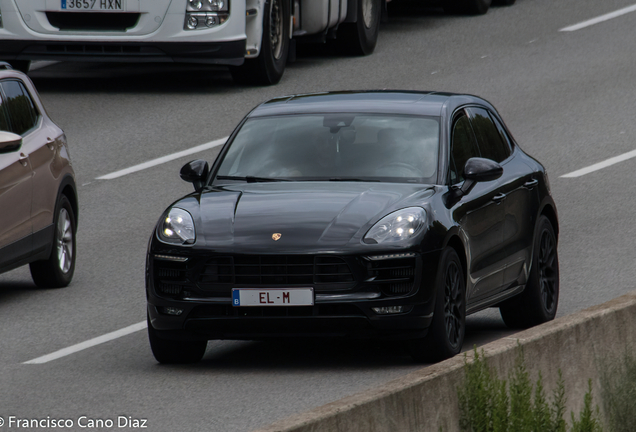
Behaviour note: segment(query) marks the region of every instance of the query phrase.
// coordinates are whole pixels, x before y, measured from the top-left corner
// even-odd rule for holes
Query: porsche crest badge
[[[278,241],[282,236],[282,234],[280,233],[274,233],[272,234],[272,238],[274,241]]]

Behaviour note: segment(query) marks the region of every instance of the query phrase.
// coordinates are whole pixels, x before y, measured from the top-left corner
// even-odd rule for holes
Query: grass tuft
[[[458,389],[458,396],[460,415],[460,429],[465,432],[569,432],[564,417],[566,409],[565,383],[560,369],[556,387],[549,401],[544,388],[541,372],[535,384],[531,382],[525,363],[523,351],[520,345],[514,368],[509,376],[509,381],[499,379],[488,366],[485,360],[483,349],[481,354],[474,348],[474,361],[469,363],[465,354],[465,381],[463,387]],[[570,432],[602,432],[598,407],[594,410],[592,406],[592,387],[590,379],[588,383],[589,388],[584,398],[584,407],[576,420],[574,413],[571,413],[572,425]]]

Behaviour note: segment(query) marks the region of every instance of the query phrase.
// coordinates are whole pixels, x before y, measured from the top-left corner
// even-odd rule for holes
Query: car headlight
[[[375,244],[400,242],[416,236],[424,229],[426,222],[426,211],[419,207],[411,207],[396,211],[386,216],[376,223],[367,233],[364,237],[364,242]]]
[[[165,219],[161,223],[158,232],[159,239],[166,243],[175,244],[193,244],[196,238],[194,225],[192,217],[186,210],[174,207],[169,212]]]

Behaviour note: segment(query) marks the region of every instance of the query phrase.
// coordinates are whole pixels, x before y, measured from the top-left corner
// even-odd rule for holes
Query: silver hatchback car
[[[32,82],[24,73],[14,70],[8,63],[0,62],[0,273],[28,264],[35,284],[41,287],[65,287],[71,282],[75,268],[78,203],[75,176],[70,159],[65,133],[48,116]]]

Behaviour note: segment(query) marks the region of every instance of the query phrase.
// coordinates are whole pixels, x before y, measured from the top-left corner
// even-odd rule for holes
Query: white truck
[[[229,65],[235,81],[265,85],[277,83],[283,75],[289,54],[294,57],[296,41],[320,42],[332,37],[346,52],[356,55],[367,55],[374,50],[378,36],[380,19],[386,0],[0,0],[0,61],[7,61],[19,70],[27,71],[32,60],[127,62],[184,62]]]

